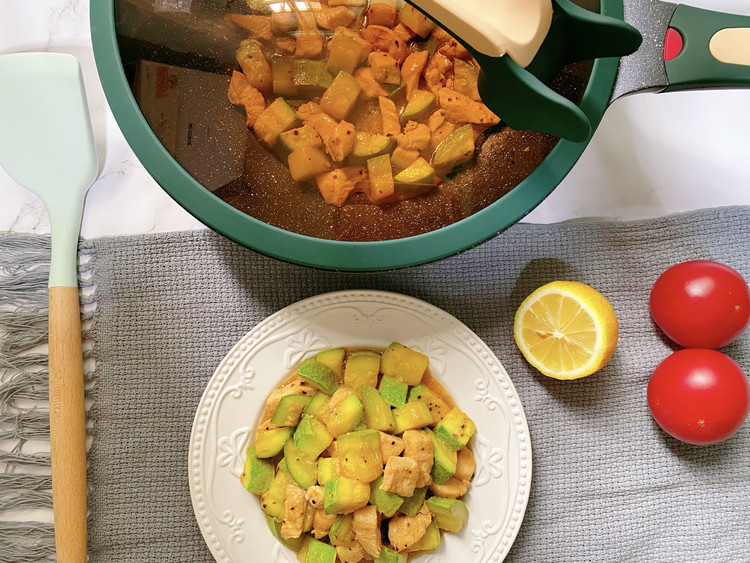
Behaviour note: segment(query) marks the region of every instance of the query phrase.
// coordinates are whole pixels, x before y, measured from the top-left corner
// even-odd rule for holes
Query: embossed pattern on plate
[[[217,561],[239,563],[257,561],[259,554],[266,554],[275,563],[295,563],[296,554],[281,545],[267,528],[257,497],[245,491],[239,481],[246,449],[268,395],[301,359],[330,346],[386,346],[395,340],[429,355],[431,373],[442,383],[458,404],[475,422],[478,429],[471,443],[477,463],[473,484],[465,499],[471,516],[459,534],[446,534],[439,549],[414,559],[423,563],[445,563],[458,560],[479,563],[501,561],[507,554],[519,530],[528,501],[532,466],[532,454],[528,427],[520,400],[503,366],[486,344],[460,321],[439,308],[408,296],[380,291],[342,291],[320,295],[295,303],[268,317],[242,338],[222,360],[209,382],[196,412],[189,448],[189,482],[194,511],[205,541]]]

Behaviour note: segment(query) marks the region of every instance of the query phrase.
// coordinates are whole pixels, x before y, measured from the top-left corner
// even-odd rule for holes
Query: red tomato
[[[726,265],[706,260],[697,260],[676,264],[665,271],[656,281],[650,294],[650,308],[653,319],[670,339],[685,348],[719,348],[728,344],[737,338],[747,326],[750,319],[750,291],[746,282],[738,272]]]
[[[750,410],[750,386],[745,375],[736,362],[721,352],[707,349],[684,349],[673,353],[656,368],[648,384],[647,393],[648,404],[654,418],[661,428],[677,439],[690,444],[707,445],[726,440],[740,429]]]

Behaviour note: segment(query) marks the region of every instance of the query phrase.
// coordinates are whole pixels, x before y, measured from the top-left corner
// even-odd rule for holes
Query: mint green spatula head
[[[98,159],[90,121],[80,65],[73,55],[41,52],[0,55],[0,164],[15,181],[40,196],[46,205],[49,214],[53,240],[50,286],[77,286],[77,247],[85,195],[98,174]]]

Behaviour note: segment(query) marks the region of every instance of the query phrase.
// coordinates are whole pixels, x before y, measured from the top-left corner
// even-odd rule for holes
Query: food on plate
[[[746,328],[750,320],[750,289],[741,275],[729,266],[711,260],[695,260],[679,263],[669,268],[656,280],[650,295],[650,309],[654,321],[671,340],[684,347],[717,349],[734,341]]]
[[[468,491],[476,465],[469,443],[476,429],[473,422],[429,373],[428,356],[394,341],[384,351],[368,348],[330,348],[300,362],[291,377],[269,395],[252,443],[248,447],[240,481],[246,490],[258,496],[272,533],[287,546],[297,551],[300,562],[357,562],[365,559],[386,562],[406,562],[410,554],[432,550],[440,545],[442,532],[459,533],[469,517],[468,508],[462,499]]]
[[[750,412],[750,386],[744,373],[733,359],[716,350],[691,348],[677,351],[668,356],[655,370],[648,384],[647,393],[648,404],[654,418],[661,428],[676,439],[695,445],[709,445],[727,440],[738,431]]]
[[[361,1],[353,5],[281,3],[273,14],[253,13],[252,17],[269,19],[271,26],[250,25],[233,13],[227,20],[237,32],[237,62],[229,83],[228,99],[243,112],[249,131],[243,176],[213,192],[236,208],[264,222],[308,236],[349,241],[386,240],[416,235],[444,227],[479,211],[511,190],[534,170],[556,145],[557,138],[535,132],[510,130],[480,101],[477,86],[479,67],[463,46],[408,3]],[[579,100],[591,63],[568,66],[553,82],[555,90],[572,100]]]
[[[524,300],[516,312],[514,326],[514,338],[520,350],[528,362],[546,376],[558,379],[576,379],[590,375],[605,366],[614,352],[618,339],[618,321],[613,307],[601,293],[586,284],[573,281],[553,281],[537,289]]]

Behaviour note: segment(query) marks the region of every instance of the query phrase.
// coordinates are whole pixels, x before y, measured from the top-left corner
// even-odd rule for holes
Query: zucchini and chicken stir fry
[[[440,385],[428,374],[428,356],[395,342],[384,350],[335,348],[325,350],[303,361],[290,379],[270,394],[254,441],[248,448],[241,482],[248,491],[258,495],[270,529],[279,540],[297,552],[301,563],[355,563],[364,559],[385,563],[406,562],[410,554],[435,549],[441,542],[441,531],[458,532],[466,522],[469,510],[461,498],[467,493],[476,465],[468,443],[476,428],[471,419],[456,406]]]
[[[329,0],[314,3],[280,2],[287,11],[249,15],[231,14],[227,21],[247,31],[250,37],[240,44],[236,57],[241,70],[232,74],[228,94],[230,102],[246,109],[247,123],[261,143],[287,162],[294,181],[315,183],[326,203],[342,207],[351,193],[363,192],[376,205],[424,195],[458,166],[473,159],[476,140],[485,130],[501,121],[481,102],[477,89],[479,70],[468,50],[408,3],[397,9],[395,1]],[[308,3],[309,10],[299,8]]]

